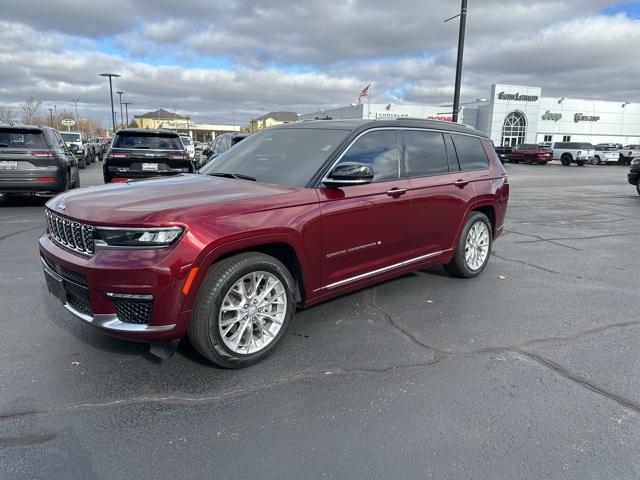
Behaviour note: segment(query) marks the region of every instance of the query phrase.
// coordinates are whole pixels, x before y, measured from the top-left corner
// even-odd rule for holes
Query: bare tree
[[[9,124],[15,121],[15,112],[13,108],[0,106],[0,123]]]
[[[24,101],[21,106],[23,113],[23,122],[26,124],[35,124],[38,118],[37,113],[41,105],[41,101],[33,96],[29,96]]]

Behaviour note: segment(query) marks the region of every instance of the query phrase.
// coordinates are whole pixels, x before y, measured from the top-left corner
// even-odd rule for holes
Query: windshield
[[[66,142],[80,142],[81,140],[80,134],[74,133],[63,133],[61,132],[60,134],[65,141]]]
[[[33,130],[10,128],[0,128],[0,148],[43,148],[47,146],[42,131],[38,130]]]
[[[185,146],[189,146],[192,145],[193,142],[192,142],[191,138],[187,137],[180,137],[182,141],[182,142]]]
[[[350,131],[346,130],[289,128],[280,128],[257,133],[247,138],[219,156],[199,172],[205,174],[231,174],[252,177],[260,182],[299,187],[305,186]]]
[[[137,149],[179,150],[183,150],[183,146],[178,136],[174,134],[170,134],[135,132],[121,132],[116,135],[112,147],[114,148]]]

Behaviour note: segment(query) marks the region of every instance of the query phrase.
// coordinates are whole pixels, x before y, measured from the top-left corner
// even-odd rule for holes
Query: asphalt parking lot
[[[623,479],[640,478],[640,288],[640,197],[626,181],[627,168],[615,166],[562,167],[553,163],[546,166],[507,165],[512,190],[504,236],[495,243],[492,259],[481,277],[471,280],[452,279],[439,269],[425,270],[299,312],[279,349],[263,363],[241,371],[226,371],[208,365],[185,342],[174,357],[161,362],[148,355],[146,346],[113,339],[74,319],[46,291],[36,244],[44,226],[43,199],[0,199],[0,306],[2,330],[0,348],[0,477],[9,479],[244,478]],[[101,163],[82,171],[82,186],[101,183]]]

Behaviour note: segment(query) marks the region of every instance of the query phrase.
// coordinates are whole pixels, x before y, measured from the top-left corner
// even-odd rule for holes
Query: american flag
[[[369,95],[369,89],[371,84],[368,84],[362,91],[358,97],[358,103],[360,103],[361,102],[361,98]]]

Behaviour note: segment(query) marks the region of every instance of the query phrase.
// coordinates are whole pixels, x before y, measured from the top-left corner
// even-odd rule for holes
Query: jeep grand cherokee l
[[[118,131],[115,136],[110,147],[105,156],[103,167],[104,183],[117,182],[122,182],[132,179],[140,179],[159,176],[163,176],[194,172],[194,166],[178,135],[174,132],[165,130],[126,128]]]
[[[521,144],[513,149],[510,162],[517,163],[524,162],[522,163],[544,165],[552,160],[553,155],[552,150],[548,147],[535,144]]]
[[[77,160],[56,130],[49,127],[23,126],[0,126],[0,193],[8,194],[46,192],[51,193],[58,193],[74,188],[79,187],[80,183]]]
[[[223,367],[242,367],[257,362],[271,352],[281,340],[296,310],[428,265],[443,264],[452,275],[472,278],[484,270],[494,241],[502,231],[509,192],[508,178],[489,139],[483,133],[457,124],[403,119],[396,121],[317,121],[293,123],[262,130],[219,156],[197,174],[108,185],[81,192],[64,194],[46,203],[47,230],[38,241],[48,289],[78,318],[120,337],[152,343],[152,352],[162,342],[173,347],[186,333],[200,354]]]

